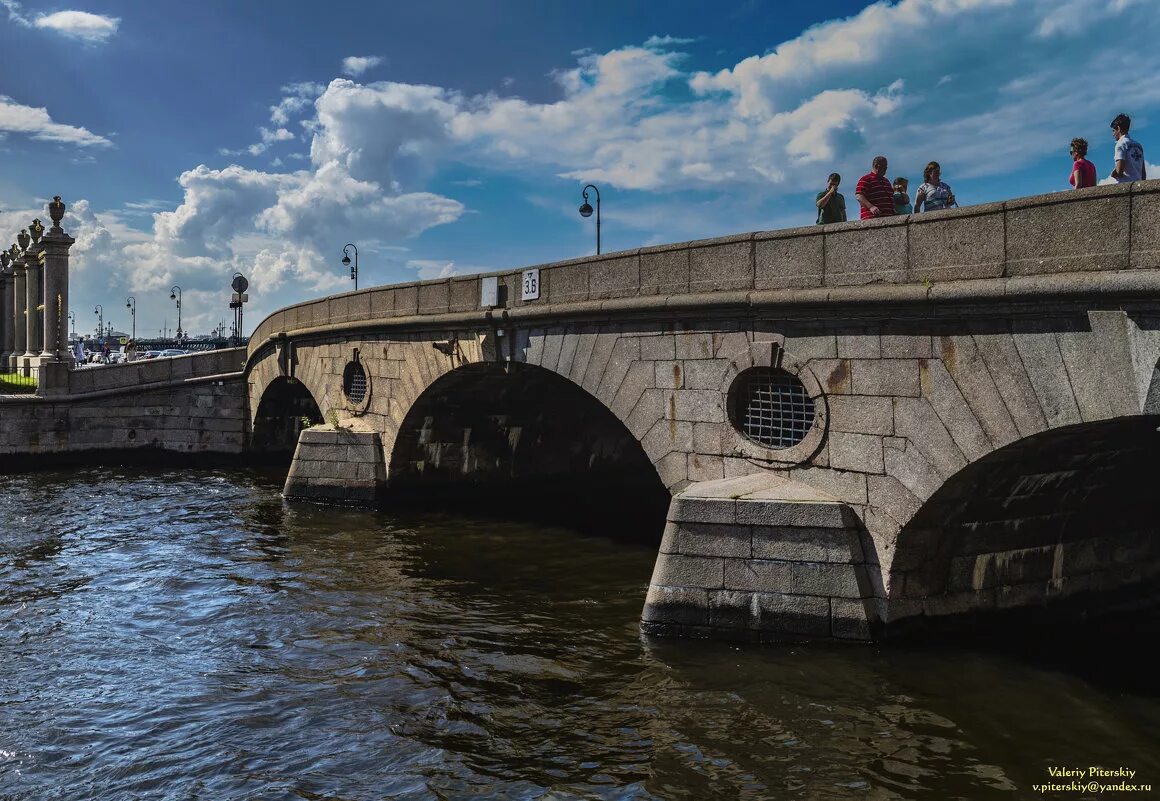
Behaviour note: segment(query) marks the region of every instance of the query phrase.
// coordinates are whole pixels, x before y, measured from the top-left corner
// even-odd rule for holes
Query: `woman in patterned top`
[[[914,201],[914,212],[933,211],[952,207],[957,205],[954,195],[949,185],[940,180],[941,171],[940,166],[937,162],[931,161],[923,171],[924,182],[917,191]]]

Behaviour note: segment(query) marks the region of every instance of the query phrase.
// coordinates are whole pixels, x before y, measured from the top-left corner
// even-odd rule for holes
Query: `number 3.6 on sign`
[[[540,295],[540,279],[539,268],[522,271],[522,300],[526,301],[539,299]]]

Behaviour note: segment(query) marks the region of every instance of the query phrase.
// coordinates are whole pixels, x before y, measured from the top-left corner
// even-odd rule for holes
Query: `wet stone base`
[[[862,542],[862,526],[850,508],[812,488],[774,476],[758,475],[693,484],[673,498],[642,616],[642,631],[659,636],[687,636],[756,641],[816,639],[871,640],[879,631],[877,609]]]
[[[376,507],[381,497],[386,479],[386,467],[379,433],[337,429],[327,424],[302,430],[283,490],[283,497],[292,500],[303,500],[347,506]]]

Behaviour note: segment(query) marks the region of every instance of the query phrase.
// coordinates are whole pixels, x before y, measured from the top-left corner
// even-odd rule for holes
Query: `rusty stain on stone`
[[[673,384],[674,388],[678,388],[682,386],[681,373],[681,366],[679,362],[674,362],[672,370],[673,374]]]
[[[849,378],[849,368],[847,360],[839,360],[837,364],[830,374],[827,379],[827,388],[834,392],[841,392],[846,389]]]
[[[669,393],[669,411],[668,415],[670,436],[671,441],[675,441],[677,437],[676,404],[675,403],[675,393]]]
[[[952,337],[947,336],[939,337],[940,347],[942,358],[949,372],[954,373],[957,365],[957,355],[955,346]]]

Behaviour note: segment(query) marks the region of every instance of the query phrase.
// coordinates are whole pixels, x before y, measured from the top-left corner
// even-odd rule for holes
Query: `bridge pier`
[[[770,475],[752,475],[692,484],[673,499],[642,616],[642,628],[646,633],[667,636],[695,636],[762,641],[827,638],[870,640],[880,625],[872,577],[880,574],[875,554],[853,509],[809,486]]]
[[[288,499],[316,501],[372,508],[376,506],[381,497],[386,484],[386,467],[380,435],[372,431],[362,431],[323,425],[302,429],[283,491],[283,496]]]

